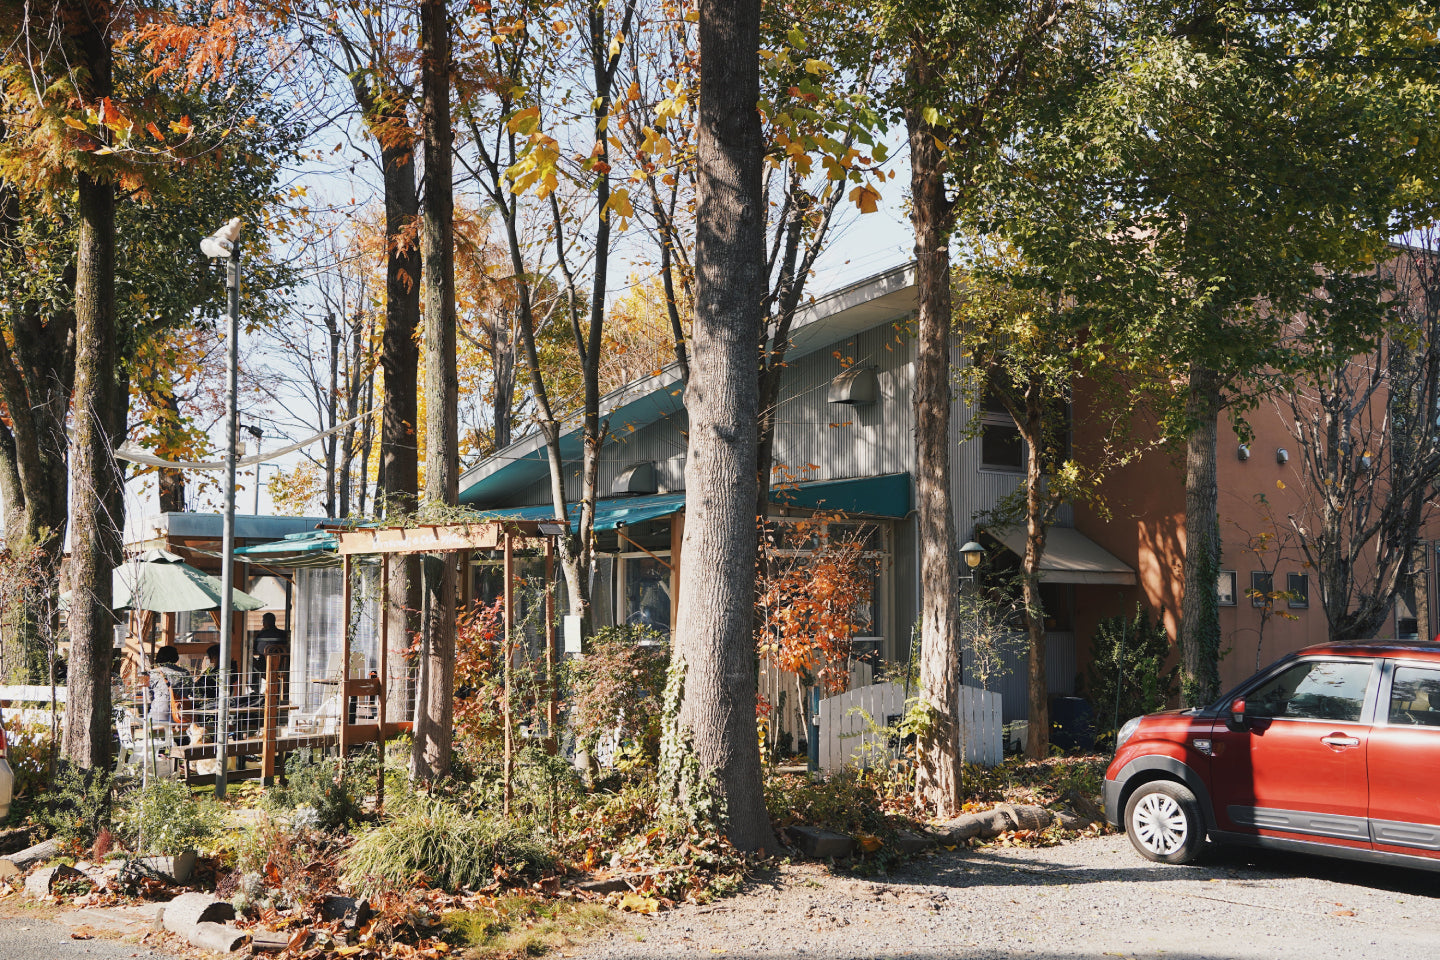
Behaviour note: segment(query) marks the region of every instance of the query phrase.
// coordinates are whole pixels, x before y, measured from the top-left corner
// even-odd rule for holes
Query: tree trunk
[[[339,421],[338,409],[339,369],[341,342],[339,323],[332,313],[327,313],[325,319],[329,347],[328,368],[329,380],[324,409],[327,429],[333,429]],[[324,440],[325,462],[325,511],[327,518],[337,518],[337,464],[340,439],[338,433],[332,433]]]
[[[1029,647],[1027,682],[1029,714],[1027,729],[1026,756],[1031,759],[1043,759],[1048,755],[1050,730],[1046,660],[1045,614],[1040,594],[1040,565],[1045,551],[1048,517],[1045,474],[1043,405],[1033,385],[1027,393],[1026,436],[1030,449],[1027,465],[1026,490],[1026,548],[1022,563],[1022,587]]]
[[[108,767],[110,756],[110,682],[113,627],[111,572],[119,555],[119,530],[109,511],[119,479],[109,440],[115,397],[116,342],[113,307],[114,283],[114,188],[83,173],[78,176],[78,235],[76,300],[77,338],[73,473],[69,627],[71,647],[62,753],[78,767]],[[97,27],[84,37],[96,97],[109,94],[109,44]]]
[[[5,304],[3,322],[11,338],[0,337],[0,393],[5,419],[0,422],[0,493],[7,536],[14,542],[24,540],[38,545],[41,577],[15,628],[20,664],[9,655],[0,669],[22,668],[28,680],[38,683],[44,675],[44,651],[54,636],[55,623],[43,623],[43,611],[55,609],[59,567],[69,519],[69,441],[66,434],[75,374],[75,316],[72,303],[52,311],[35,302]],[[23,219],[21,195],[14,185],[0,180],[0,270],[23,270],[26,256],[19,234]],[[69,266],[54,292],[60,302],[72,301],[76,268]]]
[[[727,838],[742,851],[774,847],[774,835],[764,804],[756,729],[755,647],[752,629],[754,592],[757,377],[755,345],[758,341],[766,288],[764,261],[764,199],[761,188],[762,137],[758,109],[760,0],[702,0],[698,11],[701,64],[699,119],[696,138],[699,168],[696,255],[697,276],[691,375],[685,399],[690,427],[686,470],[687,506],[675,650],[686,674],[678,726],[691,740],[700,778],[695,789],[710,779],[725,802]]]
[[[424,263],[424,344],[427,405],[426,498],[431,504],[453,506],[458,502],[458,441],[456,347],[453,246],[453,191],[451,145],[449,24],[445,0],[426,0],[421,7],[422,132],[424,143],[425,190],[423,211],[422,252]],[[449,775],[453,720],[453,680],[457,577],[454,554],[426,560],[425,605],[429,616],[427,663],[420,668],[426,685],[418,694],[411,775],[419,779],[435,779]]]
[[[954,815],[960,809],[961,769],[958,729],[961,652],[957,605],[958,555],[950,486],[950,332],[952,313],[948,243],[952,226],[950,206],[945,193],[944,159],[936,143],[936,130],[922,118],[918,105],[905,113],[912,158],[912,223],[916,239],[918,306],[918,337],[915,398],[917,465],[916,475],[918,532],[920,542],[922,606],[920,688],[930,721],[919,741],[919,793],[941,818]],[[926,71],[923,53],[916,53],[918,71]]]
[[[381,428],[376,511],[392,522],[414,513],[418,502],[417,384],[420,365],[415,335],[420,319],[420,291],[421,259],[419,245],[409,236],[419,212],[413,140],[382,149],[385,200],[387,265],[385,325],[382,336],[380,364],[384,395]],[[404,716],[403,684],[410,668],[402,653],[417,626],[417,612],[420,606],[418,561],[411,555],[396,555],[389,566],[385,610],[392,654],[386,669],[387,695],[394,716]],[[400,689],[389,690],[399,680]]]
[[[1181,666],[1181,691],[1184,704],[1191,706],[1208,704],[1218,696],[1220,637],[1216,586],[1221,555],[1216,476],[1216,443],[1221,402],[1218,378],[1214,372],[1198,365],[1191,365],[1186,412],[1190,427],[1186,453],[1185,509],[1186,547],[1183,568],[1183,593],[1180,630]]]
[[[109,445],[115,419],[117,354],[114,305],[115,255],[115,194],[113,185],[84,172],[77,174],[76,339],[73,482],[71,494],[71,546],[69,627],[71,644],[62,748],[62,755],[79,767],[109,768],[111,723],[110,682],[114,624],[111,574],[120,552],[120,529],[111,509],[120,498],[120,475]],[[96,104],[113,92],[109,11],[83,2],[76,8],[78,67],[88,74],[81,95]]]

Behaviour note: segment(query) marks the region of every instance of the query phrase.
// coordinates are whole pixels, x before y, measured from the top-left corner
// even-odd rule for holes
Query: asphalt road
[[[762,960],[796,957],[841,960],[880,958],[1007,960],[1134,958],[1177,960],[1440,958],[1440,874],[1362,866],[1318,858],[1227,852],[1197,867],[1161,866],[1141,859],[1122,835],[1036,850],[1013,848],[936,854],[884,880],[835,875],[815,866],[788,867],[738,898],[635,920],[571,954],[585,960],[657,960],[675,957],[724,955]]]
[[[72,939],[70,928],[55,922],[38,918],[19,918],[5,916],[0,918],[0,960],[132,960],[174,960],[174,955],[159,953],[144,947],[122,941],[97,938],[86,940]]]

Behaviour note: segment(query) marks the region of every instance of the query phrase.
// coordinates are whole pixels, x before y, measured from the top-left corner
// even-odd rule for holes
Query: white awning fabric
[[[1134,585],[1137,581],[1135,571],[1096,543],[1074,529],[1052,526],[1047,530],[1046,545],[1041,564],[1041,572],[1044,582],[1093,585]],[[1021,527],[1013,527],[1000,531],[986,531],[1017,556],[1023,557],[1025,550],[1025,530]]]

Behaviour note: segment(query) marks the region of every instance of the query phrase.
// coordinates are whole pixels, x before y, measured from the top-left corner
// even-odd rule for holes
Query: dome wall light
[[[1237,459],[1242,462],[1250,460],[1250,449],[1248,444],[1240,443],[1237,448]]]
[[[1289,454],[1286,448],[1281,447],[1276,449],[1276,462],[1283,465],[1287,463],[1289,459]]]

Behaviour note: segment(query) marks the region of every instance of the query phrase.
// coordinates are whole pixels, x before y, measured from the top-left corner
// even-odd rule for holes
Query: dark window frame
[[[1217,602],[1219,606],[1234,607],[1238,605],[1238,571],[1221,569],[1217,577],[1216,589],[1217,595]],[[1220,581],[1228,577],[1229,581],[1229,600],[1224,599],[1220,589]]]
[[[1270,594],[1274,592],[1274,576],[1272,572],[1262,571],[1251,571],[1250,599],[1252,607],[1263,608],[1271,604]]]
[[[1292,572],[1287,574],[1287,591],[1290,595],[1287,603],[1288,609],[1307,609],[1309,605],[1308,600],[1308,574],[1301,572]],[[1297,591],[1297,582],[1299,586]]]

